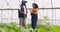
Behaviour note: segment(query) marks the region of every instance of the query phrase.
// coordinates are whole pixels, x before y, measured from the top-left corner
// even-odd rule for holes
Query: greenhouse
[[[59,5],[60,1],[60,0],[0,0],[0,32],[60,32],[60,3]],[[18,11],[20,8],[20,4],[21,6],[22,1],[27,1],[26,6],[27,6],[27,10],[28,14],[27,12],[27,18],[25,19],[26,21],[26,26],[25,24],[26,28],[23,27],[19,25],[19,22]],[[30,10],[32,9],[32,3],[34,3],[38,4],[38,17],[37,21],[36,30],[33,30],[31,26],[32,26],[31,23],[31,14]]]

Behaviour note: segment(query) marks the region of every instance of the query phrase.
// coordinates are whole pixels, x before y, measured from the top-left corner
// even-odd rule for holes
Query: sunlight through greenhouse
[[[0,32],[60,32],[60,4],[59,3],[60,3],[60,0],[0,0]],[[36,5],[37,7],[34,6],[35,4],[38,4]],[[26,15],[25,15],[25,12],[26,12]],[[23,14],[20,14],[20,13],[23,13]],[[23,1],[25,1],[24,3]],[[26,4],[24,4],[26,2]],[[22,19],[21,17],[23,17]],[[23,16],[20,15],[23,15]],[[33,3],[35,3],[33,4]],[[27,16],[25,17],[25,16]],[[37,18],[35,19],[35,18]],[[25,7],[24,7],[25,6]],[[38,8],[37,7],[38,7]],[[27,12],[26,11],[27,11]],[[21,17],[20,17],[21,16]],[[36,22],[36,23],[35,23]]]

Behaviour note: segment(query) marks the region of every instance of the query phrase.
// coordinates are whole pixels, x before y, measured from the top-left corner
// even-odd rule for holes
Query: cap
[[[25,3],[28,1],[21,1]]]

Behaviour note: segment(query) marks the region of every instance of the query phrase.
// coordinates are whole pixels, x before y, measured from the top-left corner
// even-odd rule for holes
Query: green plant
[[[34,32],[34,30],[30,30],[29,28],[31,28],[31,24],[27,24],[28,29],[27,27],[27,29],[23,28],[22,28],[18,26],[17,25],[15,22],[13,22],[9,24],[5,23],[0,23],[0,32]],[[37,24],[37,25],[36,29],[37,27],[36,31],[39,32],[60,32],[60,26],[55,25],[51,26],[51,29],[50,26],[45,25],[41,24]]]
[[[49,24],[51,23],[45,22],[49,20],[49,17],[48,16],[44,16],[43,18],[45,25],[43,28],[49,30],[51,32],[53,31],[52,27],[53,26]]]
[[[0,23],[0,32],[18,32],[23,31],[21,29],[23,28],[21,28],[15,25],[17,25],[17,24],[13,22],[9,24],[4,23]]]

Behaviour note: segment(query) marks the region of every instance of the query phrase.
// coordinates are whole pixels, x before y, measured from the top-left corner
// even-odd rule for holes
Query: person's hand
[[[17,10],[20,12],[20,9]]]
[[[32,12],[32,10],[29,11]]]
[[[25,16],[27,16],[27,12],[26,14],[24,13]]]

